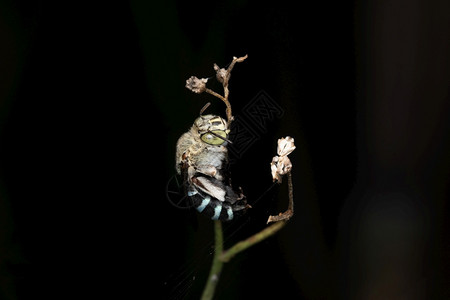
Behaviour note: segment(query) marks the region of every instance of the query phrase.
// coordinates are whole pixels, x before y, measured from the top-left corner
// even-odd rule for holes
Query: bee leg
[[[239,190],[239,193],[235,192],[232,188],[231,186],[225,186],[226,192],[226,201],[231,202],[229,203],[233,204],[239,201],[245,201],[245,197],[242,192],[243,191]]]

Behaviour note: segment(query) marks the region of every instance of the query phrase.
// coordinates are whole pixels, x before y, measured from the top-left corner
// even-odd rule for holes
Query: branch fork
[[[186,80],[186,84],[185,87],[195,93],[201,93],[206,92],[218,98],[225,103],[226,107],[227,122],[229,126],[233,120],[231,105],[228,99],[229,95],[229,91],[228,86],[231,74],[231,72],[237,62],[238,63],[242,62],[249,56],[245,54],[245,56],[237,58],[238,57],[233,57],[232,61],[227,69],[221,68],[216,64],[214,63],[213,67],[216,72],[216,79],[222,84],[224,91],[224,96],[206,87],[206,83],[208,82],[208,78],[197,78],[196,76],[192,76]]]

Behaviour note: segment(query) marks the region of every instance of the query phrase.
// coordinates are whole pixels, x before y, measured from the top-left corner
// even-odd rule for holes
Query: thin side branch
[[[277,222],[270,226],[255,234],[243,241],[239,242],[226,251],[224,251],[220,258],[223,262],[227,262],[237,254],[256,244],[269,237],[273,235],[283,228],[287,222],[293,215],[293,186],[291,172],[287,173],[288,177],[289,201],[289,206],[287,211],[282,214],[278,216],[270,216],[268,222]]]
[[[229,92],[228,85],[231,74],[232,69],[233,69],[235,64],[239,62],[243,62],[248,56],[249,55],[245,55],[245,56],[237,58],[238,57],[233,57],[233,59],[229,66],[226,70],[224,68],[220,69],[219,68],[216,64],[214,64],[214,68],[216,71],[216,76],[219,82],[221,82],[223,86],[224,90],[224,100],[223,100],[226,105],[226,110],[228,125],[229,127],[233,119],[231,105],[228,100],[229,96]]]
[[[220,255],[220,260],[224,262],[229,262],[234,256],[243,251],[256,244],[273,235],[283,228],[286,222],[278,222],[270,226],[242,241],[237,243],[229,249],[223,252],[221,256]]]
[[[290,219],[294,214],[293,190],[292,177],[290,171],[288,174],[287,172],[288,177],[289,195],[289,200],[288,209],[284,212],[276,216],[269,216],[267,223],[268,224],[272,222],[286,221]]]
[[[223,96],[208,88],[206,88],[205,91],[210,94],[218,98],[224,102],[229,105],[229,103]]]

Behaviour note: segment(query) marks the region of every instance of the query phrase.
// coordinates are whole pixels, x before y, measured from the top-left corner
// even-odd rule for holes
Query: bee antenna
[[[211,103],[209,102],[205,104],[202,109],[201,109],[199,114],[201,115],[199,116],[202,116],[203,112],[209,107]]]

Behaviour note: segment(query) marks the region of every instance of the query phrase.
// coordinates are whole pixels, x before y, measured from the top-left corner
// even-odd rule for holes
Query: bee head
[[[194,121],[194,126],[196,127],[197,131],[200,136],[202,141],[208,144],[213,145],[221,145],[228,141],[227,136],[230,131],[227,126],[227,122],[222,118],[218,116],[208,114],[210,115],[202,115]]]

